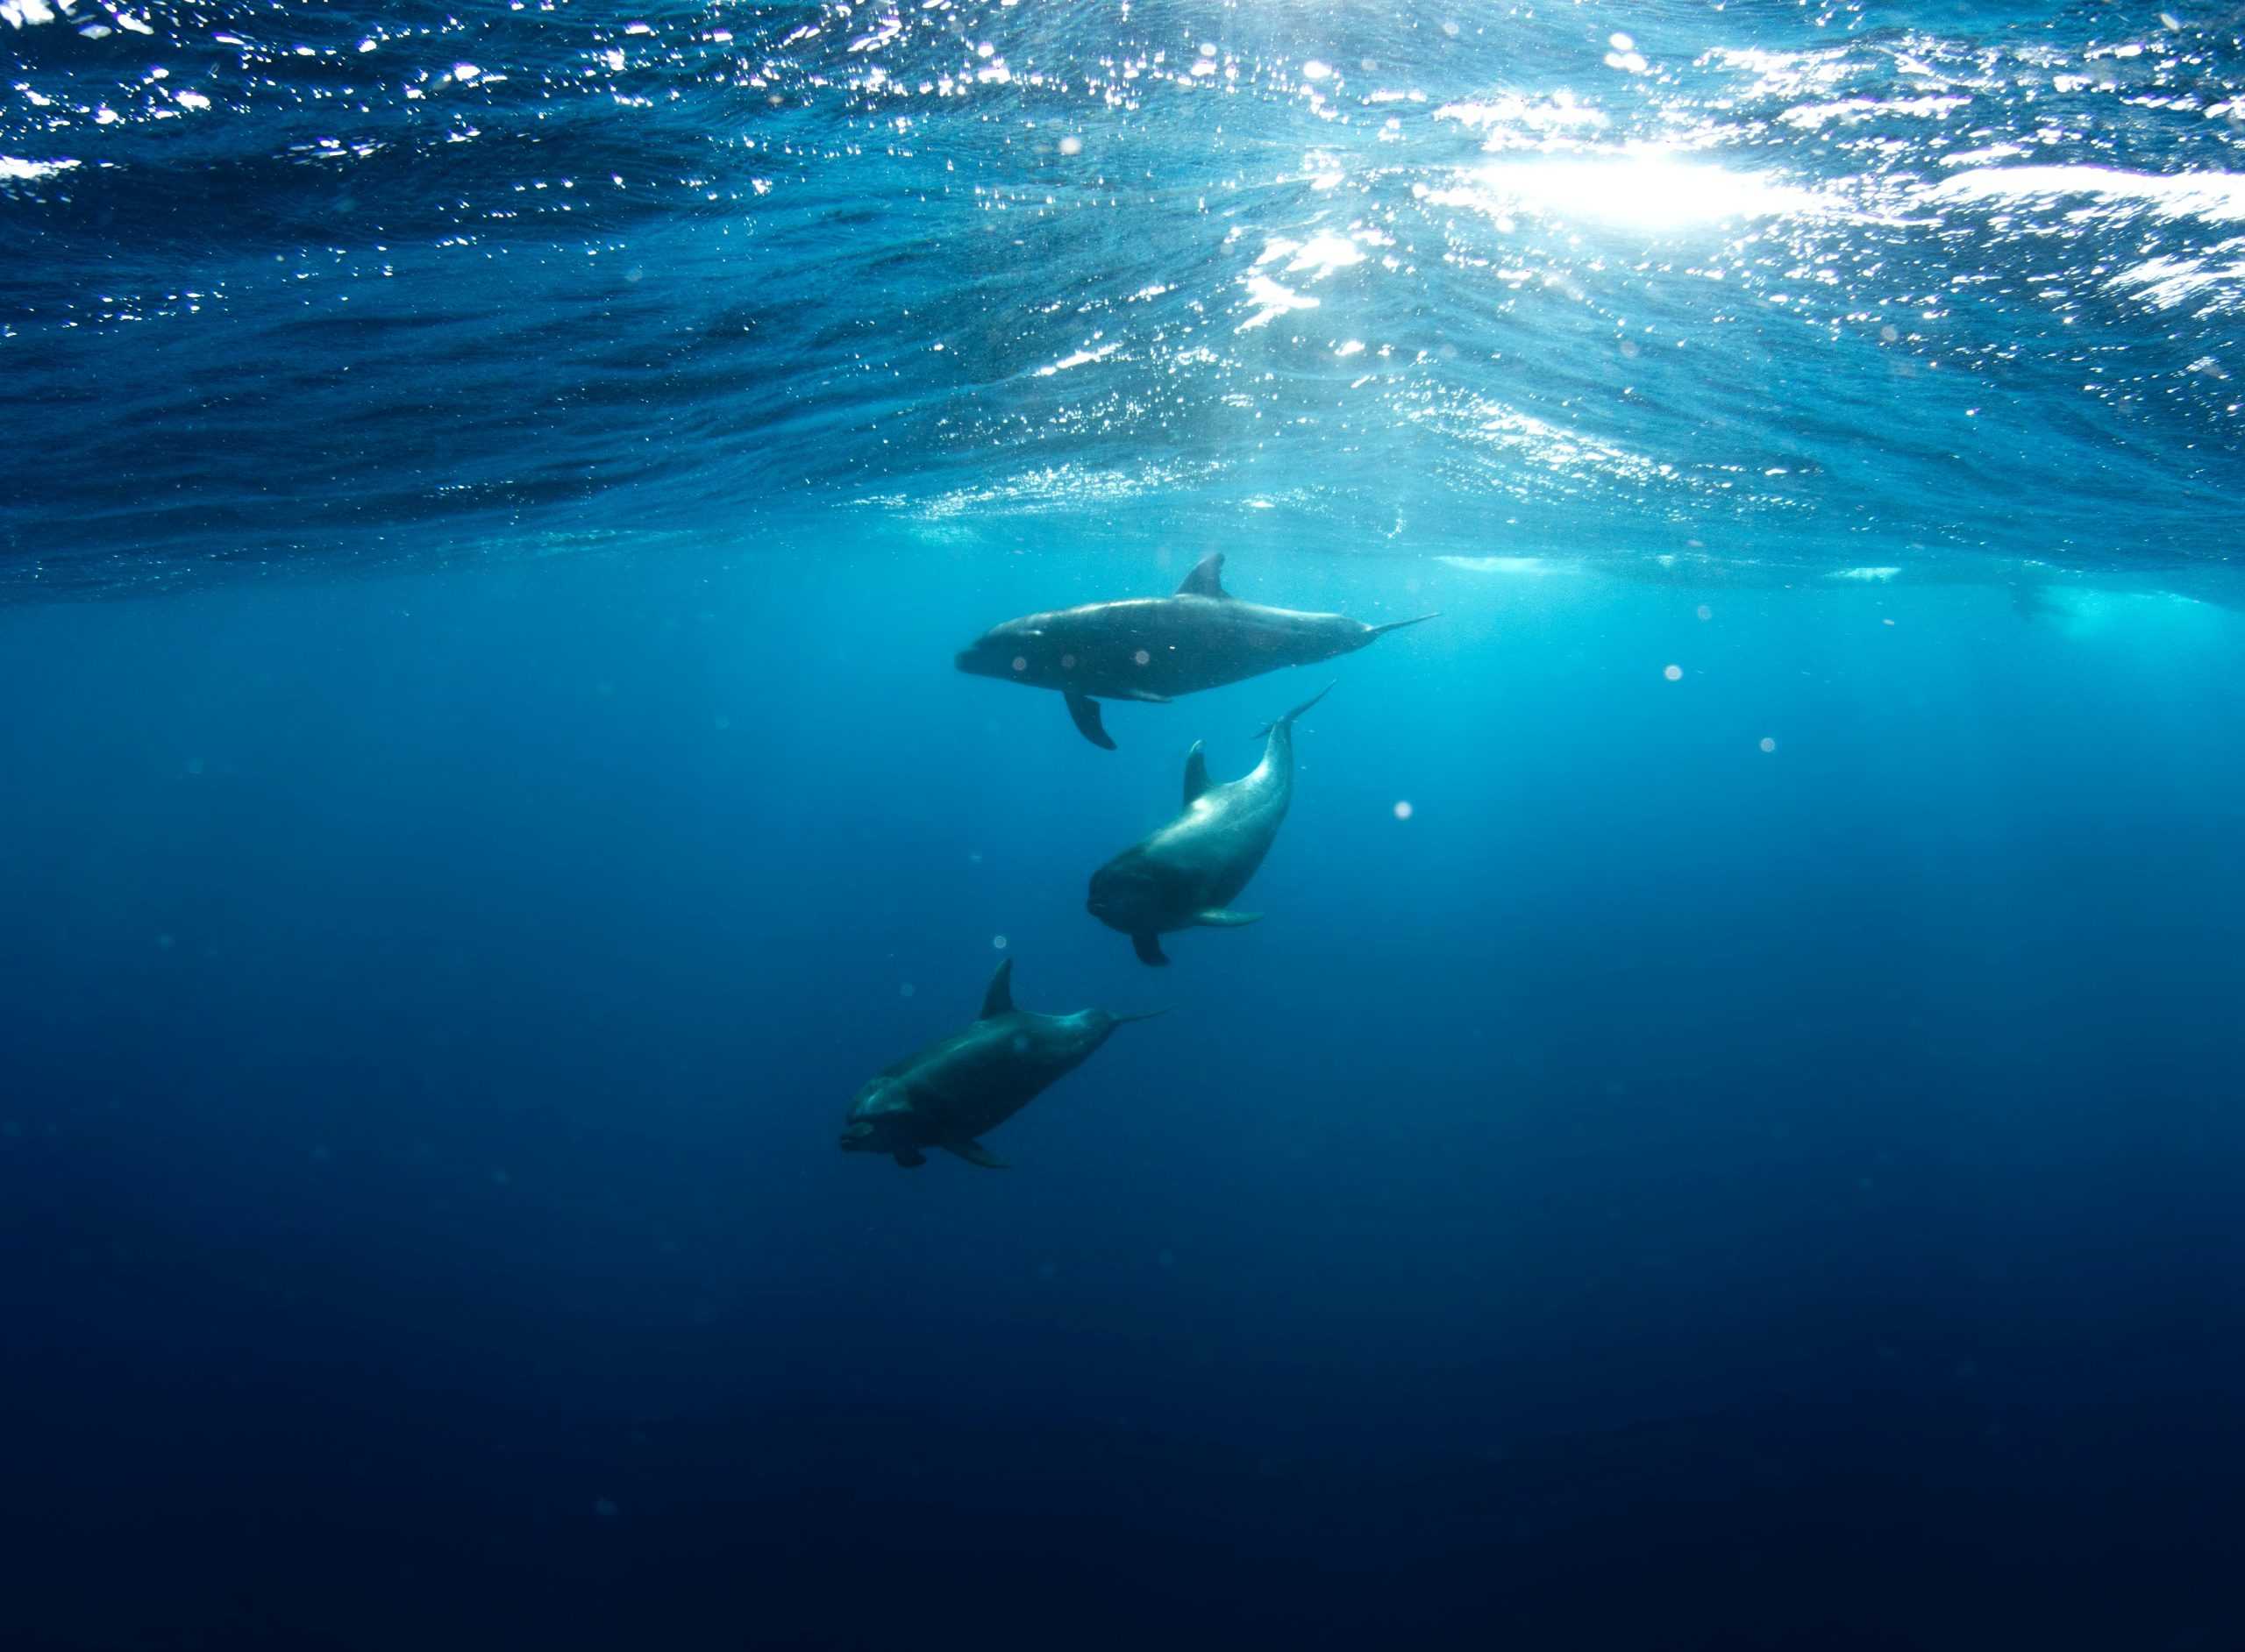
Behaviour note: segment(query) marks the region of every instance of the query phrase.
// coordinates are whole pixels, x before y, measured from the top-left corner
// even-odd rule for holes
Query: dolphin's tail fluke
[[[1265,738],[1276,729],[1290,729],[1294,722],[1323,699],[1337,683],[1337,680],[1308,701],[1287,712],[1272,723],[1265,725],[1258,730],[1253,737],[1258,739]]]
[[[1408,619],[1373,625],[1370,628],[1371,637],[1376,637],[1394,630],[1423,623],[1442,616],[1437,612]]]

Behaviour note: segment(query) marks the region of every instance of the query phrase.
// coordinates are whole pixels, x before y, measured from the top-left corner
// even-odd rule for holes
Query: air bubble
[[[1663,675],[1668,680],[1671,682],[1679,681],[1684,673],[1679,665],[1671,664],[1664,668]]]

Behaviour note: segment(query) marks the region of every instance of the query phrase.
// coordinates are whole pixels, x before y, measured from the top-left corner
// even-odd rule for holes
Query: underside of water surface
[[[727,530],[780,502],[858,506],[953,532],[1065,519],[1146,538],[1276,541],[1339,553],[1700,559],[1736,567],[1947,566],[1953,552],[2207,584],[2233,550],[2219,524],[2239,482],[2237,319],[2245,288],[2235,18],[2091,5],[1897,10],[1830,5],[986,4],[296,9],[22,1],[7,11],[12,88],[0,108],[0,331],[10,421],[0,546],[8,587],[106,588],[190,577],[209,566],[520,550],[524,535]]]

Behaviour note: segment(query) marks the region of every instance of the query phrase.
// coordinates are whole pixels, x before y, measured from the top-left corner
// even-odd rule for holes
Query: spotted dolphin
[[[1011,958],[1001,963],[987,990],[980,1017],[971,1027],[909,1055],[866,1085],[852,1102],[839,1141],[843,1150],[887,1153],[908,1169],[926,1163],[925,1149],[938,1147],[986,1169],[1008,1167],[976,1139],[1013,1116],[1051,1084],[1081,1064],[1103,1044],[1119,1024],[1162,1014],[1118,1015],[1096,1008],[1058,1016],[1019,1011],[1011,999]]]
[[[1316,663],[1364,648],[1379,636],[1437,616],[1372,624],[1343,616],[1279,609],[1236,599],[1222,587],[1222,552],[1205,557],[1171,596],[1111,602],[1028,616],[997,625],[956,657],[960,671],[1061,691],[1077,727],[1094,745],[1115,749],[1101,721],[1101,698],[1165,703],[1177,695],[1222,686],[1283,667]]]
[[[1197,926],[1237,927],[1259,921],[1262,914],[1231,910],[1229,905],[1260,867],[1291,806],[1294,775],[1293,723],[1331,691],[1329,687],[1266,727],[1264,758],[1254,770],[1237,781],[1211,784],[1201,744],[1195,743],[1186,761],[1183,813],[1100,868],[1092,877],[1087,908],[1102,922],[1130,936],[1138,958],[1147,965],[1166,965],[1158,936]]]

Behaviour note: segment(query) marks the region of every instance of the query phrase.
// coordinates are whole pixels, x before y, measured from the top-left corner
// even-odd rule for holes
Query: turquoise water
[[[2245,987],[2245,606],[2238,571],[2241,43],[2228,14],[2100,8],[1044,6],[135,10],[8,0],[0,158],[0,1225],[10,1545],[32,1646],[1461,1645],[2230,1646],[2245,1634],[2235,1584],[2240,990]],[[1104,713],[1115,751],[1087,744],[1054,694],[959,673],[954,653],[1013,616],[1170,590],[1212,550],[1240,599],[1420,625],[1328,664]],[[967,1026],[1002,960],[1026,1010],[1153,1010],[987,1137],[1008,1170],[837,1152],[850,1098],[900,1057]],[[1294,808],[1241,904],[1261,922],[1169,935],[1160,971],[1084,910],[1091,872],[1172,815],[1193,743],[1222,781],[1254,765],[1258,727],[1332,682],[1300,725]]]

